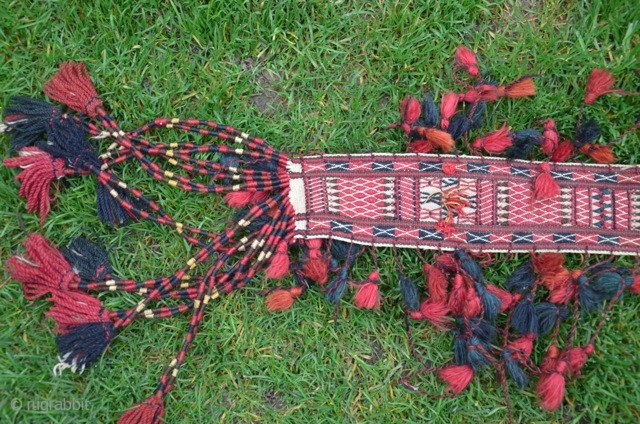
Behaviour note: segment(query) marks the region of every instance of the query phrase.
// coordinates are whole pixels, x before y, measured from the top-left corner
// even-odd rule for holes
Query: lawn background
[[[523,129],[544,118],[554,118],[562,135],[571,136],[589,70],[607,66],[626,90],[638,90],[640,10],[627,1],[555,1],[497,2],[464,0],[448,2],[269,1],[251,2],[135,1],[103,2],[5,1],[0,26],[0,106],[13,94],[44,98],[40,89],[63,60],[84,60],[108,109],[126,131],[159,116],[199,117],[229,124],[265,139],[280,150],[298,153],[325,152],[403,151],[403,136],[381,128],[398,120],[398,102],[407,94],[418,96],[426,89],[438,98],[445,89],[460,89],[451,79],[452,54],[463,43],[478,52],[481,68],[502,84],[526,73],[540,74],[537,97],[517,101],[503,100],[490,105],[487,132],[507,121],[515,129]],[[166,398],[167,422],[505,422],[508,416],[494,373],[483,371],[459,398],[436,400],[391,384],[407,372],[420,369],[409,353],[391,252],[381,252],[384,303],[380,312],[359,311],[346,295],[335,331],[332,307],[313,289],[288,312],[268,314],[258,290],[271,284],[258,277],[253,287],[212,303],[175,388]],[[152,393],[165,367],[180,347],[188,316],[155,322],[137,321],[118,335],[102,358],[81,376],[67,372],[54,379],[51,369],[57,363],[52,321],[45,316],[47,301],[25,302],[19,285],[3,270],[0,291],[0,422],[114,422],[123,411]],[[44,227],[25,210],[25,202],[17,196],[16,171],[0,167],[0,260],[19,250],[24,235],[15,218],[19,212],[28,231],[41,233],[62,247],[76,236],[87,236],[111,246],[110,256],[117,275],[140,279],[171,273],[195,252],[170,231],[143,221],[115,231],[97,220],[94,207],[95,178],[68,178],[53,190],[57,200]],[[551,414],[539,410],[532,386],[524,392],[509,384],[514,420],[525,422],[638,422],[640,418],[640,299],[627,297],[613,310],[580,380],[569,383],[563,407]],[[190,195],[155,182],[128,164],[117,171],[125,180],[157,199],[174,218],[220,231],[231,213],[217,198]],[[587,111],[600,123],[606,142],[630,126],[638,113],[638,99],[607,96]],[[421,322],[412,326],[419,351],[439,365],[452,357],[452,338]],[[9,403],[16,397],[23,402],[66,399],[89,400],[88,411],[13,411]],[[623,163],[638,163],[639,139],[635,134],[614,148]],[[521,256],[486,270],[487,279],[498,284],[525,258]],[[135,296],[103,296],[109,308],[127,308],[134,304]],[[420,278],[419,260],[413,252],[402,252],[403,261],[412,277]],[[442,393],[443,385],[429,375],[413,382],[431,393]],[[579,340],[585,342],[599,317],[589,314]],[[365,277],[371,265],[362,259],[355,268],[355,278]],[[163,142],[185,138],[161,129]],[[1,137],[0,154],[8,155],[8,137]]]

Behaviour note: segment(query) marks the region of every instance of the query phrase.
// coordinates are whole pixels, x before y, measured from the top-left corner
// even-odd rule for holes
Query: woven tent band
[[[487,157],[408,154],[377,154],[362,154],[305,156],[292,160],[288,167],[290,178],[290,200],[295,210],[296,238],[331,238],[365,245],[444,250],[464,249],[485,252],[516,252],[545,251],[626,255],[640,253],[640,167],[636,165],[551,164],[551,174],[560,187],[560,195],[549,199],[533,200],[532,178],[540,173],[540,162]],[[447,207],[447,194],[455,194],[466,201],[464,206],[456,212]],[[450,216],[451,232],[441,231],[438,225]]]

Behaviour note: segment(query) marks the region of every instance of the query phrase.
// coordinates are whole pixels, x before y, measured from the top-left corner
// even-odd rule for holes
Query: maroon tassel
[[[72,269],[70,265],[59,251],[50,245],[47,239],[37,234],[31,234],[23,243],[26,250],[26,257],[20,256],[12,256],[6,263],[8,271],[12,278],[22,282],[24,295],[27,300],[33,300],[49,292],[55,293],[61,291],[67,291],[69,283],[79,281],[79,276]]]
[[[106,323],[110,322],[110,314],[108,310],[104,308],[99,300],[84,292],[59,292],[52,292],[53,297],[47,300],[54,302],[54,304],[46,314],[48,316],[55,320],[57,327],[53,331],[64,335],[79,325],[98,322]]]
[[[102,102],[98,96],[84,63],[80,62],[66,62],[61,65],[59,70],[46,84],[43,90],[46,95],[52,99],[64,104],[76,111],[95,118],[98,114],[98,110],[102,108]]]
[[[157,393],[147,399],[143,402],[137,404],[123,414],[118,421],[118,424],[161,424],[165,412],[163,400],[161,391]]]
[[[19,195],[27,200],[27,212],[39,214],[40,218],[40,224],[44,225],[45,220],[50,210],[50,203],[51,199],[49,193],[52,182],[65,176],[65,161],[62,159],[55,159],[47,153],[35,147],[26,147],[20,150],[19,157],[9,158],[4,159],[4,165],[10,168],[22,168],[22,171],[14,178],[21,183],[19,191]]]
[[[561,191],[559,186],[552,176],[550,166],[547,162],[540,165],[540,172],[535,179],[533,193],[534,200],[540,200],[554,197],[559,195]]]
[[[560,143],[551,156],[551,162],[566,162],[569,158],[573,156],[574,152],[574,148],[573,143],[569,140],[565,140]]]

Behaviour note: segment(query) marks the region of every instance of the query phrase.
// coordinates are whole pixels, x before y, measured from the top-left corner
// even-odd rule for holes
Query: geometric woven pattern
[[[547,199],[533,201],[533,183],[540,171],[540,162],[511,160],[489,157],[411,154],[350,154],[308,156],[292,159],[288,167],[291,184],[290,200],[294,206],[297,238],[333,238],[367,245],[449,250],[463,248],[473,251],[504,252],[552,251],[581,253],[640,254],[640,167],[633,165],[597,165],[574,163],[551,163],[551,174],[560,187],[560,195]]]

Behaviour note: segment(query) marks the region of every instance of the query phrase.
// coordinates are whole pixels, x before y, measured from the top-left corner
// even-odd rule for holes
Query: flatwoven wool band
[[[210,301],[250,284],[261,271],[269,279],[289,278],[294,284],[268,289],[265,303],[269,311],[286,310],[310,288],[320,291],[337,310],[351,287],[355,306],[366,310],[381,307],[379,251],[394,259],[411,353],[424,368],[397,381],[409,389],[441,398],[460,394],[480,371],[495,370],[510,418],[509,380],[521,390],[533,383],[541,408],[551,411],[561,407],[567,382],[580,376],[583,366],[596,350],[595,342],[614,306],[627,293],[640,294],[640,166],[615,164],[614,145],[640,127],[640,118],[616,139],[604,141],[596,121],[586,117],[586,109],[604,94],[635,95],[615,87],[615,77],[605,69],[591,71],[573,135],[561,137],[552,118],[535,122],[533,128],[511,130],[507,125],[478,137],[472,134],[482,126],[487,103],[503,98],[516,99],[535,95],[534,77],[525,75],[502,87],[483,78],[472,51],[462,46],[455,52],[456,84],[464,86],[463,92],[444,92],[439,107],[430,95],[402,100],[400,121],[390,126],[404,131],[408,154],[379,153],[294,156],[277,151],[263,140],[228,126],[201,119],[158,118],[136,129],[125,131],[106,111],[83,63],[67,62],[44,86],[45,95],[67,106],[67,110],[41,100],[21,96],[10,99],[0,131],[8,134],[15,157],[5,158],[4,166],[18,169],[19,195],[27,200],[27,211],[38,213],[42,224],[51,210],[50,185],[63,178],[90,177],[96,180],[96,215],[115,229],[133,220],[149,220],[196,247],[196,254],[172,274],[137,280],[114,275],[103,245],[79,237],[60,250],[41,235],[31,233],[24,242],[23,253],[12,256],[5,265],[12,278],[21,282],[26,300],[47,296],[52,305],[47,315],[55,321],[59,356],[53,372],[80,371],[99,359],[116,335],[136,319],[166,319],[185,312],[191,316],[181,349],[166,368],[153,394],[120,416],[121,424],[162,422],[165,396],[173,388]],[[225,202],[237,211],[222,232],[178,221],[155,200],[117,176],[122,163],[133,163],[154,179],[182,191],[201,194],[225,194]],[[413,347],[410,319],[452,334],[451,360],[438,366],[424,363]],[[527,252],[530,257],[515,264],[503,285],[485,281],[483,269],[496,263],[495,252]],[[140,297],[134,307],[121,310],[108,310],[99,298],[116,290]],[[399,248],[407,248],[422,261],[423,281],[416,282],[403,269]],[[410,379],[431,372],[446,384],[446,395],[433,394],[410,383]],[[195,141],[162,143],[146,134],[171,129],[194,135]],[[365,279],[354,279],[351,270],[362,255],[373,267]],[[583,331],[585,315],[600,311],[596,326]],[[563,254],[585,254],[579,268],[572,267]],[[621,260],[614,255],[634,256],[637,262]]]
[[[464,249],[475,252],[562,252],[624,255],[640,253],[640,167],[633,165],[613,165],[574,163],[550,165],[550,174],[560,187],[560,194],[556,197],[533,201],[533,180],[540,172],[541,162],[488,157],[414,154],[351,154],[309,156],[291,160],[288,166],[290,185],[289,197],[295,213],[295,238],[330,238],[365,245],[444,250]],[[458,211],[447,209],[447,197],[450,193],[458,196],[466,204]],[[451,233],[441,231],[438,224],[453,214]]]

